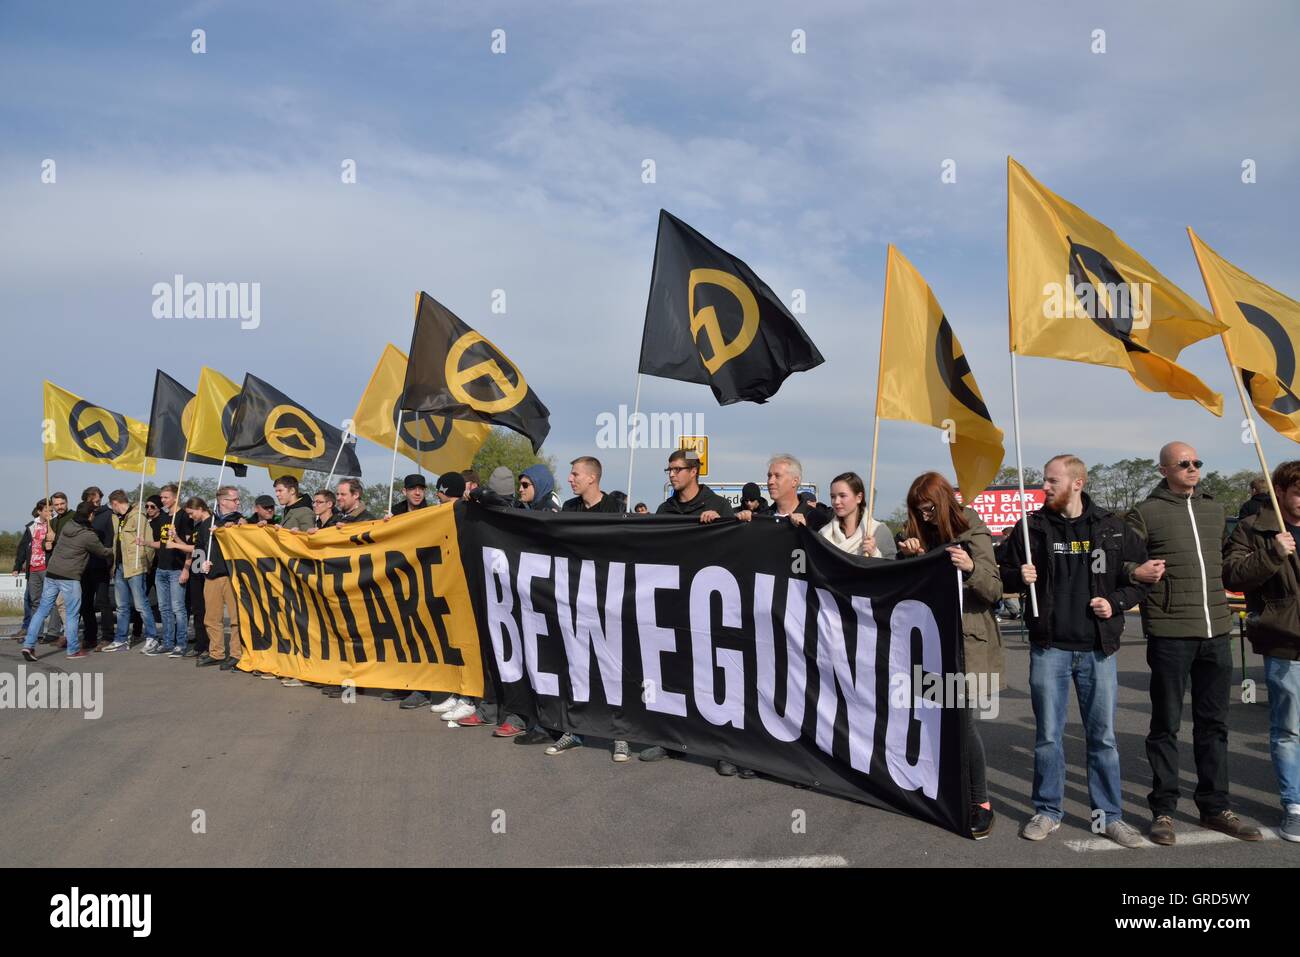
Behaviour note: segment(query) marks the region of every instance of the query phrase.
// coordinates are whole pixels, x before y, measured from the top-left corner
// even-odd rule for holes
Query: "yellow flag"
[[[224,458],[227,464],[262,464],[253,460],[226,455],[226,451],[232,421],[241,393],[241,387],[220,373],[208,367],[202,367],[196,395],[183,412],[183,429],[189,438],[189,452],[220,460]],[[271,481],[287,474],[302,480],[303,470],[276,466],[266,466]]]
[[[356,434],[390,450],[397,439],[399,452],[419,463],[420,467],[435,474],[469,468],[475,456],[492,429],[487,423],[447,418],[420,412],[394,410],[405,386],[408,356],[394,345],[388,343],[377,365],[353,417]]]
[[[1010,348],[1015,353],[1105,365],[1128,370],[1140,387],[1181,399],[1192,399],[1217,415],[1222,415],[1222,396],[1174,361],[1186,346],[1222,332],[1225,327],[1103,224],[1043,186],[1009,156],[1008,161],[1008,285],[1010,316]]]
[[[950,452],[959,487],[967,503],[986,488],[998,472],[1004,457],[1003,432],[994,425],[961,346],[930,287],[916,269],[891,245],[888,250],[877,405],[878,417],[917,422],[945,430],[950,434]]]
[[[1237,369],[1258,413],[1281,434],[1300,443],[1300,378],[1297,374],[1297,355],[1300,350],[1300,303],[1285,296],[1242,271],[1212,250],[1189,227],[1188,232],[1215,315],[1229,330],[1223,335],[1229,361]]]
[[[46,460],[69,460],[99,464],[126,471],[155,474],[155,459],[145,457],[148,436],[148,423],[132,419],[92,403],[54,385],[47,380],[44,384],[44,421],[43,435]]]

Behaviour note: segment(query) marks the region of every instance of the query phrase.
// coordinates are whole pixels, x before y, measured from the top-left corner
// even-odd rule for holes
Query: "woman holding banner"
[[[836,476],[830,484],[830,498],[834,519],[820,529],[819,534],[840,549],[851,554],[873,558],[896,558],[896,547],[891,530],[883,523],[865,517],[866,508],[864,483],[856,473],[850,471]]]
[[[960,504],[950,483],[940,473],[926,472],[912,483],[907,496],[908,520],[899,547],[899,557],[912,557],[945,545],[954,566],[959,570],[962,584],[962,624],[968,698],[972,687],[990,688],[993,694],[1000,688],[1003,657],[999,630],[992,609],[1002,594],[1002,585],[988,528],[973,509]],[[975,724],[974,701],[966,700],[960,710],[965,731],[971,776],[971,834],[977,841],[988,836],[995,822],[987,790],[984,749]]]

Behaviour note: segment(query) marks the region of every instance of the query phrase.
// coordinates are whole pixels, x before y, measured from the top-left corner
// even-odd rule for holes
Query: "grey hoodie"
[[[515,482],[514,475],[508,467],[500,466],[492,471],[487,483],[489,489],[499,495],[508,498],[513,496],[515,492]]]

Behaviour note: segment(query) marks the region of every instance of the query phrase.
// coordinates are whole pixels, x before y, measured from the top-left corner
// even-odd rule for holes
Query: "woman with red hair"
[[[943,546],[962,577],[962,625],[967,687],[976,681],[995,692],[1000,688],[1003,657],[1000,635],[993,609],[1002,594],[1002,583],[992,544],[991,533],[974,510],[960,504],[950,483],[940,473],[926,472],[913,481],[906,498],[908,518],[899,546],[899,557],[913,557]],[[971,773],[971,834],[977,841],[988,836],[995,820],[987,790],[984,751],[972,711],[973,703],[968,700],[960,712],[966,737]]]

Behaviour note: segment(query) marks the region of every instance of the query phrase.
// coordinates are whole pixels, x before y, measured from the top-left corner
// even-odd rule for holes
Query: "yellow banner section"
[[[44,384],[43,400],[44,422],[42,431],[45,459],[78,461],[104,465],[129,472],[144,472],[151,475],[155,472],[155,459],[145,457],[148,435],[148,424],[107,409],[59,387],[46,380]]]
[[[476,622],[461,561],[453,503],[377,521],[335,526],[309,535],[268,526],[219,529],[216,533],[228,565],[238,605],[244,653],[240,668],[337,685],[349,680],[362,687],[441,691],[476,697],[483,694],[483,672]]]

